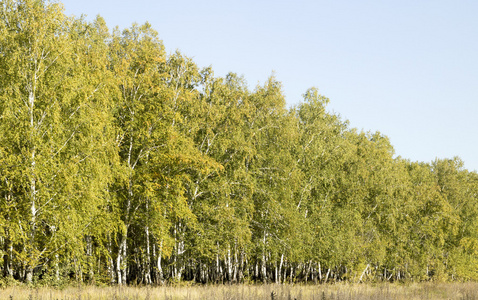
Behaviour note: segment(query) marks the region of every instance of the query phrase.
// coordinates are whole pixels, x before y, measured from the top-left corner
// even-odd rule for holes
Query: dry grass
[[[421,299],[461,299],[465,300],[478,299],[478,283],[420,283],[403,285],[399,284],[346,284],[324,285],[230,285],[175,287],[83,287],[59,289],[44,288],[32,289],[21,287],[13,287],[0,290],[0,299],[13,300],[21,299],[36,300],[77,300],[116,299],[120,300],[139,299],[149,300],[158,299],[164,300],[211,299],[272,299],[276,300],[311,299],[323,300],[374,299]]]

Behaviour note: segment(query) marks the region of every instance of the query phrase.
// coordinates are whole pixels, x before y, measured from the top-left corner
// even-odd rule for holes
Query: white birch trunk
[[[118,285],[122,285],[123,281],[122,283],[121,266],[121,261],[122,261],[121,257],[122,253],[121,248],[121,243],[118,250],[118,251],[116,263],[117,277],[117,281]]]
[[[267,280],[266,265],[266,255],[265,251],[266,245],[266,231],[264,231],[263,242],[263,251],[262,256],[261,271],[264,284]]]
[[[319,282],[323,281],[322,280],[322,276],[321,267],[320,261],[318,264],[318,268]]]
[[[327,271],[324,283],[327,283],[331,270],[330,267]]]
[[[216,273],[219,278],[220,275],[220,268],[219,253],[219,243],[217,243],[217,247],[216,262]]]
[[[147,225],[145,229],[146,233],[146,257],[145,278],[146,284],[150,284],[151,282],[151,265],[150,246],[149,228]]]
[[[371,265],[367,264],[366,268],[365,268],[360,277],[358,281],[358,283],[362,282],[363,277],[366,273],[368,269],[370,266]]]
[[[237,247],[234,254],[234,265],[233,276],[233,280],[234,282],[238,282],[238,275],[239,263],[237,251]]]
[[[122,283],[126,285],[127,269],[126,259],[127,255],[127,232],[123,238],[122,245],[122,261],[121,265],[122,269]]]
[[[227,268],[228,276],[228,280],[231,281],[232,277],[232,270],[231,253],[230,246],[228,246],[227,257]]]
[[[35,148],[33,138],[35,128],[34,123],[34,108],[35,96],[34,92],[35,88],[34,83],[29,94],[29,104],[30,122],[31,138],[33,145],[31,157],[31,178],[30,182],[31,214],[31,221],[30,244],[30,248],[28,252],[28,256],[31,262],[27,263],[26,278],[27,283],[31,283],[33,278],[33,254],[35,236],[36,226],[36,193],[37,195],[36,186],[36,171]]]
[[[275,280],[275,283],[278,284],[279,284],[279,274],[278,276],[279,272],[277,262],[276,260],[275,262],[275,278],[274,276]]]
[[[161,239],[159,251],[157,259],[157,267],[158,271],[159,281],[162,281],[164,277],[163,278],[162,262],[161,264],[162,254],[162,248],[163,242]]]
[[[281,258],[279,266],[279,273],[278,271],[279,275],[278,273],[279,279],[278,277],[278,282],[281,283],[281,273],[284,261],[284,254],[281,254]]]
[[[290,284],[291,284],[293,283],[294,269],[293,265],[291,263],[290,276]]]

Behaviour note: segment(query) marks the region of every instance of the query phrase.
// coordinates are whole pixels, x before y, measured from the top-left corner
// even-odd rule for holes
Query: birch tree
[[[111,105],[107,92],[102,85],[104,63],[100,62],[102,50],[92,45],[85,35],[88,30],[81,32],[78,27],[87,27],[82,22],[65,16],[60,5],[36,1],[4,1],[0,7],[2,36],[0,48],[3,56],[1,66],[1,132],[2,158],[6,163],[6,172],[1,174],[8,206],[9,241],[13,244],[17,254],[15,258],[23,267],[18,274],[28,282],[33,280],[34,270],[47,266],[47,262],[54,262],[56,255],[75,248],[73,244],[81,242],[83,235],[93,223],[104,203],[106,187],[111,180],[110,160],[115,154],[110,133],[107,129],[111,121],[110,109]]]

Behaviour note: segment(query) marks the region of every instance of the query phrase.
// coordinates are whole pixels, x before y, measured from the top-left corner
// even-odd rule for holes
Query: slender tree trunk
[[[122,257],[121,259],[122,251],[122,242],[121,242],[118,248],[118,251],[116,263],[117,278],[117,282],[120,286],[121,285],[123,284],[122,279],[121,271],[121,267]]]
[[[266,261],[266,233],[264,230],[263,245],[262,259],[261,266],[261,273],[263,282],[265,283],[267,282],[267,278]]]
[[[284,267],[284,272],[282,278],[282,283],[285,284],[287,279],[287,267]]]
[[[258,260],[256,260],[256,262],[254,270],[254,276],[257,281],[259,278],[259,271]]]
[[[278,268],[279,270],[277,262],[275,259],[274,264],[274,280],[277,285],[279,282],[279,277],[278,272],[279,272]]]
[[[219,255],[219,244],[217,241],[217,245],[216,262],[216,274],[218,277],[222,277],[220,264]]]
[[[331,270],[332,269],[328,268],[327,271],[325,278],[324,283],[327,283]]]
[[[239,271],[238,278],[238,282],[242,282],[243,280],[244,260],[244,252],[241,248],[240,261]]]
[[[6,228],[5,233],[6,235],[4,240],[3,249],[4,247],[3,253],[4,251],[3,260],[3,275],[4,277],[8,277],[12,276],[10,274],[9,257],[8,253],[9,253],[10,242],[9,235],[9,230],[7,229]]]
[[[12,277],[13,275],[13,273],[11,269],[10,256],[9,257],[10,241],[8,237],[6,238],[5,239],[4,246],[3,267],[3,276],[6,277]]]
[[[314,263],[312,269],[311,276],[311,280],[314,281],[314,284],[317,284],[317,274],[316,263]]]
[[[162,282],[163,278],[164,280],[162,265],[162,260],[161,262],[162,256],[162,248],[163,242],[161,239],[157,260],[158,277],[158,281]]]
[[[371,265],[367,264],[366,268],[365,268],[360,277],[358,281],[358,283],[362,282],[363,277],[366,273],[368,269],[370,266]]]
[[[238,271],[239,267],[238,254],[237,247],[235,247],[234,256],[234,261],[233,278],[233,282],[238,282]]]
[[[118,283],[119,285],[126,284],[127,264],[126,260],[127,258],[127,242],[129,226],[129,217],[131,208],[131,204],[133,197],[133,182],[132,175],[130,175],[128,186],[128,194],[127,199],[125,217],[125,230],[122,235],[122,237],[118,251],[117,261]],[[130,163],[131,156],[132,146],[132,138],[130,144],[130,151],[128,159],[128,163],[131,167],[131,161]],[[131,168],[131,173],[134,170]]]
[[[36,196],[37,192],[36,187],[36,153],[34,137],[35,133],[34,114],[35,93],[36,85],[36,72],[34,75],[34,82],[31,83],[29,94],[29,102],[30,124],[30,131],[31,129],[30,137],[32,145],[31,162],[31,166],[30,173],[31,171],[30,188],[30,196],[31,204],[30,208],[31,212],[31,216],[30,247],[27,254],[30,260],[27,264],[26,269],[26,281],[31,284],[33,277],[33,267],[32,263],[34,262],[33,255],[34,244],[36,228],[36,212],[37,214],[36,205]],[[35,63],[36,66],[36,60]]]
[[[231,254],[231,250],[229,245],[228,244],[227,259],[227,265],[228,281],[231,282],[232,278],[232,269]]]
[[[291,263],[290,272],[290,284],[291,284],[293,283],[294,269],[293,265]]]
[[[131,162],[132,157],[133,145],[133,138],[131,134],[127,161],[130,173],[128,183],[128,194],[126,198],[126,205],[125,209],[124,222],[125,230],[122,235],[121,241],[118,249],[117,262],[116,262],[118,282],[119,285],[126,284],[127,265],[126,261],[127,255],[127,240],[128,234],[131,205],[134,196],[133,189],[133,177],[134,167]]]
[[[145,276],[145,283],[147,284],[151,284],[151,263],[150,244],[150,239],[149,228],[147,225],[145,229],[146,237],[146,257]]]
[[[121,241],[118,249],[117,262],[117,281],[119,285],[127,284],[126,283],[126,278],[127,268],[126,264],[127,246],[127,234],[128,230],[126,226],[126,229],[121,238]]]
[[[390,280],[393,276],[395,272],[395,267],[390,274],[390,275],[387,279],[387,281],[391,281]]]
[[[35,246],[34,243],[36,232],[36,206],[35,208],[36,200],[36,195],[37,191],[36,191],[35,168],[35,152],[33,149],[32,156],[32,177],[30,185],[31,193],[31,222],[30,243],[30,247],[28,251],[28,256],[30,260],[27,264],[26,275],[26,279],[27,283],[31,283],[33,278],[33,266],[32,264],[34,260],[33,255],[33,250]]]
[[[88,266],[89,270],[88,269],[89,275],[89,280],[92,282],[94,282],[94,263],[95,261],[93,255],[93,241],[92,236],[88,235],[85,237],[86,241],[86,250]]]
[[[284,261],[284,254],[281,254],[280,264],[279,265],[278,278],[277,282],[280,283],[281,283],[281,273]]]
[[[307,284],[308,279],[312,266],[312,261],[309,261],[309,265],[306,267],[305,282]]]
[[[318,270],[319,282],[322,282],[322,278],[321,265],[319,261],[318,266]]]

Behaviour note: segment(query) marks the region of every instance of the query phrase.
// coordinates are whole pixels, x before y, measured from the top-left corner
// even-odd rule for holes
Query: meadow
[[[274,284],[262,285],[236,285],[190,286],[176,287],[172,286],[154,287],[102,287],[88,286],[68,287],[63,289],[14,287],[0,289],[0,299],[18,300],[22,299],[35,300],[83,300],[110,299],[127,300],[132,299],[157,300],[218,299],[271,299],[275,300],[310,299],[326,300],[353,299],[417,299],[421,299],[478,299],[478,283],[428,283],[394,284],[348,284],[314,285],[278,285]]]

